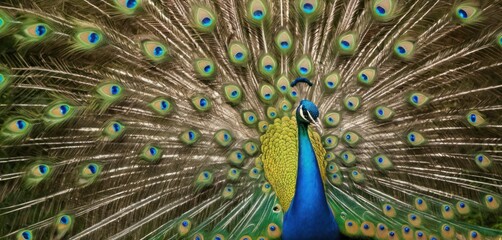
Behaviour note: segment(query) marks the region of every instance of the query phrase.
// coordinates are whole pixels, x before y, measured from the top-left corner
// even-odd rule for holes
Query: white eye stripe
[[[302,105],[301,105],[298,107],[300,111],[298,112],[300,112],[300,116],[301,116],[303,120],[308,121],[305,117],[303,113]]]
[[[315,123],[315,121],[313,117],[312,116],[308,110],[307,112],[308,116],[310,119],[310,121],[308,122]]]

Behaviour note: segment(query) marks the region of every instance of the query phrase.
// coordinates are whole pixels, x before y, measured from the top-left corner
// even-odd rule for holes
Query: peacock
[[[0,2],[0,239],[189,239],[194,240],[397,239],[437,240],[442,239],[502,239],[502,0],[41,0],[4,0]]]

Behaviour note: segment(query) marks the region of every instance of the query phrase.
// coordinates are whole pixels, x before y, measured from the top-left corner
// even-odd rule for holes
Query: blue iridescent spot
[[[411,142],[415,142],[416,138],[414,134],[410,134],[409,137],[409,139]]]
[[[67,114],[69,109],[68,105],[61,105],[60,108],[60,112],[62,115],[66,115]]]
[[[368,80],[368,76],[365,74],[361,74],[361,78],[365,81],[367,81]]]
[[[47,31],[46,27],[43,25],[37,25],[35,31],[36,35],[40,37],[41,36],[45,35],[45,34]]]
[[[344,154],[343,156],[345,160],[348,160],[348,154]]]
[[[353,226],[353,222],[350,221],[346,224],[350,227]]]
[[[280,87],[282,91],[284,91],[288,88],[286,86],[282,86]]]
[[[379,108],[377,111],[378,115],[383,116],[384,112],[383,109]]]
[[[153,156],[155,156],[157,152],[157,149],[155,147],[151,147],[149,150],[150,154]]]
[[[387,205],[386,208],[387,211],[389,211],[393,208],[389,205]]]
[[[161,105],[161,109],[164,110],[165,110],[169,107],[169,103],[168,102],[163,100],[160,105]]]
[[[330,138],[328,138],[327,141],[330,145],[332,143],[332,139]]]
[[[349,134],[347,134],[345,138],[347,138],[345,139],[350,141],[351,139],[351,135]]]
[[[242,157],[242,153],[237,153],[236,155],[238,159],[242,159],[243,155]]]
[[[199,236],[197,236],[196,235],[195,240],[201,240]]]
[[[113,85],[110,90],[111,90],[111,94],[113,95],[117,95],[120,91],[120,90],[119,86],[115,85]]]
[[[401,54],[405,54],[406,53],[406,49],[404,47],[400,46],[398,46],[397,49],[398,53]]]
[[[255,117],[254,119],[254,116],[249,116],[248,119],[250,121],[254,121]]]
[[[272,112],[270,113],[271,117],[275,117],[276,115],[276,113],[274,112]]]
[[[488,196],[487,199],[488,202],[493,202],[494,199],[493,196]]]
[[[460,208],[465,208],[466,204],[465,206],[465,203],[462,202],[459,204]]]
[[[221,238],[220,237],[216,237],[213,239],[217,240],[221,240]]]
[[[392,238],[395,234],[395,232],[391,231],[390,233],[389,231],[389,234]]]
[[[470,117],[470,121],[473,123],[475,123],[477,119],[477,118],[476,114],[471,114]]]
[[[207,103],[207,100],[205,98],[201,98],[199,102],[200,106],[202,107],[206,107]]]
[[[115,132],[119,132],[121,128],[120,125],[121,124],[115,123],[113,124],[113,128]]]
[[[417,236],[422,237],[423,235],[423,233],[422,232],[418,232],[417,235]]]
[[[422,199],[418,199],[417,202],[420,206],[423,202],[423,200]]]
[[[263,17],[264,16],[263,11],[259,10],[257,10],[253,12],[253,18],[257,20],[261,20]]]
[[[276,229],[276,227],[274,226],[270,226],[270,230],[273,231],[277,230]]]
[[[352,101],[349,101],[348,104],[349,107],[353,107],[354,105]]]
[[[418,104],[419,99],[417,95],[413,95],[412,98],[411,97],[413,103]]]
[[[473,231],[471,234],[472,239],[473,238],[476,238],[478,234],[476,233],[478,232]]]
[[[308,69],[304,67],[300,67],[300,73],[303,74],[307,74],[308,73]]]
[[[283,105],[282,108],[283,110],[287,110],[288,108],[288,106],[287,105]]]
[[[328,121],[331,122],[335,121],[334,120],[332,117],[328,117]]]
[[[89,164],[87,168],[89,169],[92,174],[95,174],[97,171],[97,167],[93,164]]]
[[[265,70],[269,72],[273,70],[273,66],[271,65],[266,65],[264,66]]]
[[[226,142],[229,138],[229,135],[225,133],[224,135],[224,139]]]
[[[23,120],[18,120],[16,123],[16,124],[18,128],[18,129],[23,130],[26,126],[27,125],[25,121]]]
[[[190,131],[188,132],[189,140],[193,140],[195,137],[195,135],[193,131]]]
[[[201,22],[203,25],[203,26],[207,26],[206,27],[210,25],[211,25],[212,21],[212,19],[208,17],[204,17],[206,18],[203,18]]]
[[[330,88],[334,87],[334,83],[330,81],[328,82],[327,83],[328,87],[330,87]]]
[[[137,5],[137,1],[135,0],[127,0],[126,5],[127,8],[131,9],[136,7]]]
[[[233,169],[232,172],[234,174],[238,173],[237,172],[237,170]]]
[[[468,15],[466,11],[462,9],[458,9],[458,14],[461,18],[465,19],[468,18]]]
[[[297,96],[297,92],[296,91],[292,91],[291,93],[293,97],[296,97]]]
[[[67,216],[62,216],[60,219],[60,223],[65,224],[67,224],[69,220]]]
[[[27,240],[31,239],[31,233],[27,231],[24,231],[22,234],[23,238]]]
[[[211,65],[206,65],[203,70],[205,70],[203,71],[207,73],[210,72],[212,68]]]
[[[239,52],[235,54],[235,58],[238,60],[242,60],[244,56],[244,54],[240,52]]]
[[[450,211],[450,207],[448,206],[444,206],[444,208],[445,212],[446,212]]]
[[[238,91],[236,90],[235,90],[231,92],[231,96],[234,97],[236,97],[238,95]]]
[[[364,224],[363,227],[363,228],[367,230],[368,228],[369,230],[369,225],[368,224]]]
[[[289,43],[287,41],[283,41],[280,43],[281,47],[285,49],[289,47]]]
[[[313,5],[309,3],[305,3],[303,6],[303,8],[304,12],[308,13],[312,13],[314,9]]]
[[[253,173],[257,174],[258,172],[258,170],[257,169],[253,169]]]
[[[356,176],[359,174],[357,171],[353,171],[352,173],[355,177]]]
[[[405,227],[404,230],[406,233],[410,232],[410,228],[409,227]]]
[[[271,98],[271,94],[269,93],[267,93],[264,95],[265,99],[270,99]]]
[[[188,225],[188,220],[187,222],[186,220],[182,222],[182,225],[185,227],[189,226]]]
[[[385,230],[385,226],[384,225],[380,225],[379,228],[381,231]]]
[[[376,6],[376,10],[379,15],[384,15],[386,12],[384,8],[380,6]]]
[[[164,52],[163,48],[159,46],[158,46],[156,47],[155,47],[153,52],[154,56],[158,57],[162,55]]]
[[[43,174],[47,173],[48,169],[46,165],[39,165],[38,168],[40,173]]]
[[[444,227],[445,232],[446,231],[450,231],[450,227],[447,225],[445,226]]]
[[[207,178],[209,177],[209,173],[208,172],[204,172],[203,175],[206,179]]]
[[[99,40],[99,35],[97,33],[93,32],[89,34],[88,37],[88,41],[92,44],[94,44],[98,42]]]
[[[482,155],[479,155],[477,159],[480,163],[483,162],[484,159]]]
[[[413,220],[416,220],[417,218],[417,216],[416,215],[412,215],[409,217]]]
[[[332,175],[333,179],[335,179],[339,176],[336,174],[334,174]]]
[[[350,43],[348,41],[342,40],[341,43],[342,48],[346,49],[350,47]]]
[[[265,184],[265,188],[270,188],[270,184]]]
[[[429,240],[439,240],[435,237],[433,237]]]

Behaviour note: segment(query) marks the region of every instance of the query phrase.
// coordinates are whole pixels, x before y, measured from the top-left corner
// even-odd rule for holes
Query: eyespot
[[[469,232],[469,240],[477,240],[482,239],[482,237],[480,233],[474,230],[473,230]]]
[[[320,4],[319,0],[300,0],[302,1],[298,1],[298,6],[300,10],[300,11],[304,16],[309,17],[315,15],[317,15],[321,9],[320,8]]]
[[[336,173],[329,174],[329,179],[332,184],[336,186],[341,186],[343,181],[343,175],[339,172],[334,172]]]
[[[426,140],[421,133],[414,131],[412,131],[408,133],[406,138],[408,143],[409,144],[415,147],[420,146],[426,143]]]
[[[240,170],[236,168],[230,168],[228,172],[227,177],[228,180],[232,180],[234,181],[238,179],[240,175]]]
[[[120,137],[124,133],[125,129],[125,127],[121,122],[117,121],[112,121],[108,123],[107,123],[104,128],[103,131],[103,135],[108,139],[113,141],[114,140]]]
[[[112,103],[122,98],[123,96],[123,87],[121,84],[112,82],[107,82],[97,86],[97,92],[100,98],[104,101],[108,103]]]
[[[310,57],[306,55],[305,55],[296,61],[296,67],[295,69],[298,75],[302,77],[307,77],[312,76],[312,75],[314,72],[314,66],[312,61]]]
[[[115,5],[122,13],[127,14],[132,14],[136,12],[141,6],[141,1],[143,0],[115,0]]]
[[[444,219],[448,220],[452,220],[454,217],[455,216],[454,213],[452,206],[447,204],[445,204],[441,206],[441,212]]]
[[[364,182],[365,181],[365,177],[363,173],[358,169],[357,168],[353,168],[350,172],[350,178],[356,183],[360,184]]]
[[[342,160],[342,163],[346,166],[351,166],[355,164],[357,159],[355,155],[351,151],[347,150],[342,152],[341,151],[340,156]]]
[[[227,157],[227,161],[232,164],[236,166],[240,166],[242,163],[246,158],[245,154],[240,150],[238,149],[231,151]]]
[[[2,128],[2,135],[9,139],[13,140],[20,139],[26,136],[31,132],[32,128],[33,127],[31,122],[24,118],[20,117],[16,117],[11,119],[7,121],[6,122]]]
[[[386,225],[382,223],[378,223],[376,228],[377,238],[380,239],[387,239],[388,237],[388,229]]]
[[[45,112],[44,119],[46,123],[50,123],[54,124],[63,122],[67,120],[73,116],[75,111],[75,108],[71,105],[63,101],[56,101],[52,103],[45,109]]]
[[[463,201],[458,201],[456,205],[457,212],[462,215],[466,215],[466,214],[470,213],[470,206],[467,202]]]
[[[415,232],[416,240],[426,240],[427,238],[426,233],[420,230]]]
[[[268,107],[266,111],[267,117],[268,118],[271,120],[273,120],[279,116],[279,115],[276,108],[271,106],[269,107]]]
[[[281,75],[277,80],[276,78],[275,85],[276,89],[281,93],[285,95],[286,94],[289,92],[290,88],[290,82],[288,78],[284,75]]]
[[[364,85],[369,86],[373,85],[374,82],[377,78],[377,73],[375,68],[365,68],[358,72],[357,77],[358,81]]]
[[[448,224],[443,224],[440,229],[441,233],[441,236],[446,239],[452,239],[455,235],[455,230],[454,226],[452,226]]]
[[[325,156],[325,161],[333,161],[336,157],[336,155],[332,152],[327,152]]]
[[[204,170],[199,173],[196,178],[195,185],[197,188],[201,188],[206,187],[212,184],[214,179],[213,176],[213,175],[210,171],[206,170]]]
[[[271,183],[265,182],[262,184],[262,192],[267,193],[269,193],[271,190],[272,186],[269,184]]]
[[[257,115],[254,111],[250,110],[245,110],[247,111],[243,111],[241,114],[242,119],[246,126],[251,127],[255,125],[258,121],[258,119]]]
[[[344,105],[347,110],[351,111],[355,111],[360,108],[361,99],[359,96],[349,96],[344,99]]]
[[[252,140],[248,140],[243,143],[242,148],[246,154],[250,156],[254,156],[259,150],[259,145],[256,141]]]
[[[25,185],[29,188],[33,187],[40,183],[42,181],[48,178],[52,172],[52,166],[48,164],[44,163],[37,163],[32,165],[27,169],[25,180]]]
[[[339,112],[335,111],[329,111],[324,117],[324,125],[328,128],[332,128],[338,126],[341,120],[341,115]]]
[[[420,211],[427,211],[428,209],[428,205],[426,200],[420,197],[416,198],[415,197],[414,204],[415,208]]]
[[[86,50],[95,48],[98,46],[100,46],[103,41],[104,37],[102,33],[102,32],[97,29],[83,29],[78,31],[75,35],[75,38],[77,42],[77,45],[79,49],[86,49]]]
[[[198,6],[192,10],[192,20],[194,27],[198,30],[202,32],[211,32],[215,29],[217,20],[216,18],[216,14],[210,9],[206,7]]]
[[[86,186],[93,183],[97,178],[101,172],[102,168],[102,166],[96,163],[89,163],[82,166],[80,172],[80,176],[78,182],[79,185]]]
[[[0,93],[10,85],[11,81],[10,75],[10,71],[7,69],[0,66]],[[0,34],[1,32],[1,26],[0,28]],[[1,16],[1,11],[0,13],[0,18]]]
[[[282,208],[280,204],[276,204],[272,209],[272,210],[274,213],[278,213],[282,211]]]
[[[394,116],[394,112],[392,109],[382,105],[378,106],[377,106],[374,111],[374,115],[377,120],[383,120],[381,121],[389,120]]]
[[[214,135],[214,139],[216,142],[218,144],[223,147],[227,147],[228,146],[232,143],[233,139],[233,135],[232,134],[229,130],[225,129],[219,129]]]
[[[24,34],[27,38],[28,40],[33,41],[39,41],[46,38],[52,31],[52,30],[49,25],[48,25],[44,23],[36,23],[26,26],[24,29]]]
[[[394,51],[395,55],[403,59],[408,60],[412,58],[414,54],[415,48],[415,47],[414,43],[410,40],[398,40],[394,45]]]
[[[352,147],[356,145],[360,142],[362,138],[361,139],[360,135],[355,132],[351,131],[348,131],[343,134],[343,136],[344,142],[348,145]]]
[[[333,135],[327,135],[323,137],[322,141],[324,148],[328,150],[336,148],[336,145],[337,147],[339,141],[337,136]]]
[[[73,216],[65,214],[64,214],[56,217],[56,220],[54,224],[58,232],[59,237],[60,236],[63,236],[71,227],[73,224]]]
[[[270,54],[265,54],[260,57],[258,66],[259,68],[259,72],[266,77],[271,78],[274,76],[277,70],[277,62],[275,58]]]
[[[272,85],[265,83],[261,83],[258,91],[258,95],[261,101],[266,104],[271,104],[277,99],[277,95],[275,89]]]
[[[260,120],[262,121],[259,121],[257,126],[258,130],[260,133],[264,133],[268,130],[269,126],[268,122],[264,120]]]
[[[250,177],[254,179],[258,179],[260,176],[261,170],[255,167],[253,167],[249,172],[249,177]]]
[[[486,125],[486,121],[484,117],[481,113],[476,110],[471,110],[473,111],[469,111],[466,115],[466,118],[469,124],[475,127],[479,127],[485,125]]]
[[[241,42],[237,41],[232,41],[229,45],[228,50],[228,54],[230,62],[236,65],[243,65],[247,63],[249,59],[249,51],[247,47]]]
[[[216,74],[216,66],[213,60],[208,58],[203,58],[199,59],[196,59],[194,63],[194,69],[197,75],[200,77],[208,79],[213,78]]]
[[[190,231],[192,226],[192,222],[188,219],[182,219],[178,224],[178,232],[180,236],[186,236],[189,232]]]
[[[201,135],[200,131],[196,129],[189,129],[189,130],[182,132],[179,136],[180,142],[181,140],[184,144],[189,145],[195,144],[199,139]]]
[[[418,92],[412,92],[412,93],[408,95],[407,99],[409,103],[418,108],[422,107],[423,106],[428,103],[430,99],[425,94]]]
[[[371,5],[371,11],[374,18],[379,21],[387,21],[391,20],[394,16],[395,9],[397,4],[397,1],[389,0],[372,0]]]
[[[192,240],[204,240],[204,236],[200,233],[196,233],[193,237]]]
[[[294,40],[294,38],[290,31],[286,29],[281,29],[277,34],[275,38],[276,49],[277,48],[281,54],[285,54],[290,53],[293,48]]]
[[[326,168],[327,172],[330,173],[334,173],[339,172],[340,169],[339,168],[337,164],[333,162],[330,162]]]
[[[16,236],[17,240],[31,240],[33,239],[33,235],[31,230],[20,230],[17,234]]]
[[[465,4],[461,4],[454,8],[456,18],[462,23],[465,24],[470,24],[476,22],[479,18],[480,12],[479,8],[473,5],[470,5],[473,3],[463,3]]]
[[[162,153],[163,151],[158,147],[149,144],[144,147],[143,148],[141,152],[140,157],[144,160],[148,162],[153,162],[158,160],[162,157]]]
[[[212,107],[212,101],[207,97],[201,94],[197,94],[191,98],[191,101],[192,105],[195,109],[196,110],[200,112],[204,112],[209,111]]]
[[[374,161],[379,170],[385,171],[393,168],[393,164],[387,156],[383,154],[378,154],[373,157],[373,159]]]
[[[263,23],[266,18],[267,20],[269,13],[269,9],[268,7],[263,0],[253,0],[249,2],[247,9],[248,9],[247,13],[247,17],[250,22],[256,25],[259,25]]]
[[[408,221],[412,226],[417,227],[417,228],[421,226],[421,221],[422,223],[421,219],[422,221],[421,217],[416,214],[412,213],[408,214]]]
[[[273,238],[279,238],[281,235],[281,230],[278,225],[274,223],[270,223],[267,228],[268,228],[267,231],[268,235]]]
[[[292,107],[291,103],[286,99],[285,98],[281,99],[281,100],[277,102],[277,109],[279,109],[283,112],[285,113],[289,113],[291,111]]]
[[[374,237],[375,235],[375,227],[373,223],[369,221],[363,221],[361,224],[360,229],[363,236],[368,237]]]
[[[358,41],[358,35],[354,32],[347,32],[336,38],[336,42],[335,46],[338,53],[345,55],[352,55],[355,51],[357,47]]]
[[[237,105],[241,103],[243,98],[242,90],[240,87],[240,86],[232,84],[225,84],[223,87],[224,96],[226,100],[226,102],[233,106]]]
[[[351,219],[346,219],[345,222],[345,229],[348,235],[354,235],[358,233],[359,227],[358,223]]]
[[[299,95],[296,89],[291,88],[288,94],[289,99],[293,102],[296,102],[298,100],[299,96]]]
[[[158,41],[148,40],[142,42],[142,51],[145,57],[149,60],[155,62],[162,62],[162,61],[167,59],[168,53],[168,48],[162,43]]]
[[[500,33],[499,33],[496,39],[497,43],[499,46],[500,47],[502,48],[502,32]]]
[[[492,164],[491,158],[488,156],[482,153],[478,153],[475,157],[475,161],[478,166],[483,169],[488,169]]]
[[[401,229],[402,234],[405,240],[406,239],[414,239],[414,233],[412,229],[407,225],[403,225]]]
[[[163,116],[166,116],[173,112],[175,108],[175,104],[173,99],[166,97],[157,97],[151,102],[150,102],[148,106],[157,113]]]
[[[338,71],[334,71],[324,76],[323,81],[323,86],[326,92],[333,92],[337,88],[340,83],[340,76]]]

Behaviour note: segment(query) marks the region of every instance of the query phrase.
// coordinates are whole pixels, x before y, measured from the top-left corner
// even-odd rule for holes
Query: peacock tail
[[[346,237],[381,239],[501,239],[502,232],[502,1],[498,0],[194,0],[4,0],[0,7],[0,236],[9,239],[138,239],[249,240],[281,239],[283,218],[294,196],[298,164],[298,136],[295,111],[300,99],[309,99],[319,107],[322,131],[311,128],[309,134],[323,179],[326,197],[340,230]],[[308,78],[314,85],[290,86],[296,78]]]

